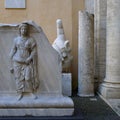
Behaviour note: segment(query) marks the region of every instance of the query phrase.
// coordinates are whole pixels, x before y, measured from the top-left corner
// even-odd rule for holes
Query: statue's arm
[[[12,59],[17,50],[16,43],[15,41],[17,40],[14,40],[12,49],[11,50],[9,55],[11,59]]]
[[[9,55],[11,60],[11,65],[10,72],[13,73],[14,71],[12,63],[12,59],[14,55],[15,54],[17,49],[16,44],[14,39],[12,50],[11,48],[11,50]]]
[[[35,41],[31,43],[31,52],[29,57],[27,58],[26,63],[28,63],[32,60],[36,58],[35,57],[37,54],[36,42]]]
[[[32,59],[37,55],[36,44],[35,42],[32,47],[32,50],[30,55],[30,59]]]
[[[31,48],[31,53],[28,59],[31,61],[32,60],[33,67],[34,71],[33,69],[34,73],[33,71],[34,81],[34,85],[33,86],[35,87],[33,87],[35,91],[39,86],[39,82],[37,76],[37,46],[35,41],[32,41]]]

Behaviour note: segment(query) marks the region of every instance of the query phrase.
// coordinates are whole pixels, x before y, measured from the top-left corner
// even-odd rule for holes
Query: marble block
[[[25,0],[5,0],[5,8],[25,8],[26,4],[25,6]]]
[[[59,116],[72,115],[74,111],[74,104],[71,98],[67,97],[62,96],[62,80],[61,71],[59,65],[59,57],[58,53],[54,50],[52,46],[49,42],[46,36],[41,27],[36,24],[32,21],[26,21],[19,24],[0,24],[0,84],[0,116],[23,116],[27,115],[34,116]],[[28,92],[26,88],[27,84],[30,89]],[[22,95],[19,100],[18,98],[19,94]],[[24,35],[26,31],[27,36],[24,36]],[[13,71],[11,70],[11,66],[13,67]],[[37,89],[35,86],[37,83]],[[25,28],[29,28],[28,30]],[[9,58],[12,57],[12,59]],[[13,48],[11,47],[14,46]],[[25,57],[28,56],[27,58]]]
[[[71,73],[62,73],[62,91],[63,95],[70,96],[72,95],[72,77]]]

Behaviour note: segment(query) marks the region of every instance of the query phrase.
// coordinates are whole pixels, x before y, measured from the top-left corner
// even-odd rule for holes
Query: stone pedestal
[[[62,91],[63,95],[70,96],[72,95],[72,77],[71,73],[62,73]]]
[[[119,25],[120,19],[120,14],[119,10],[120,4],[120,0],[107,0],[107,40],[106,47],[107,51],[106,56],[106,77],[100,87],[100,93],[104,96],[102,97],[109,98],[120,98],[120,23]]]
[[[33,99],[32,96],[25,96],[22,100],[18,101],[17,100],[15,94],[13,95],[7,95],[5,96],[1,95],[0,100],[0,116],[67,116],[72,115],[74,110],[73,105],[73,104],[72,100],[67,97],[59,96],[51,94],[40,94],[36,100]]]
[[[79,14],[79,39],[78,54],[79,52],[78,57],[78,61],[79,65],[78,70],[78,95],[81,96],[85,97],[86,96],[93,96],[94,94],[94,34],[93,30],[94,30],[93,16],[90,14],[84,11],[80,11]]]

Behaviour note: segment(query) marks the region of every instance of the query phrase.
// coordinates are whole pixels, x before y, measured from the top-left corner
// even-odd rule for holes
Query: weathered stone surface
[[[26,7],[25,2],[25,0],[5,0],[5,8],[25,8]]]
[[[79,64],[77,65],[79,65],[78,72],[78,95],[81,96],[93,96],[94,94],[94,33],[93,31],[94,29],[93,16],[87,12],[83,11],[80,11],[79,14],[79,39],[78,54],[79,52],[78,57],[79,55],[78,60]]]
[[[119,66],[120,62],[120,33],[119,35],[120,29],[119,21],[120,19],[120,12],[118,12],[120,5],[120,1],[118,0],[107,0],[107,33],[106,50],[107,48],[106,57],[106,77],[101,85],[100,91],[102,95],[106,98],[120,98],[120,64]]]
[[[62,92],[62,78],[58,60],[59,59],[59,55],[57,53],[52,47],[43,31],[41,27],[37,26],[34,22],[30,21],[26,21],[28,22],[23,22],[29,24],[30,29],[29,32],[30,36],[35,39],[37,47],[37,65],[38,75],[37,77],[40,83],[39,88],[35,91],[34,92],[34,96],[33,94],[24,92],[23,95],[22,100],[21,98],[18,102],[17,97],[16,86],[16,82],[14,78],[14,75],[10,73],[11,64],[12,64],[10,59],[9,57],[9,53],[13,44],[13,40],[18,36],[19,36],[18,28],[19,24],[0,24],[0,76],[0,83],[1,81],[0,88],[0,116],[21,116],[25,115],[46,116],[51,116],[55,115],[59,116],[58,114],[55,114],[52,113],[57,109],[57,113],[60,111],[60,116],[64,115],[72,115],[74,110],[74,106],[73,102],[70,98],[66,97],[63,97]],[[38,99],[33,99],[35,94],[36,95]],[[46,113],[42,112],[44,111],[48,111]],[[65,109],[62,111],[63,107]],[[50,108],[49,110],[47,109]],[[34,110],[35,112],[32,111]]]

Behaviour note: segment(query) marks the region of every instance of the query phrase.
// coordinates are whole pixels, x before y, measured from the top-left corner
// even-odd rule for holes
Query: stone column
[[[107,34],[106,51],[106,77],[100,87],[100,93],[104,96],[102,97],[109,98],[120,98],[120,11],[119,13],[120,5],[120,0],[107,0]]]
[[[102,83],[105,77],[106,63],[106,20],[107,12],[106,14],[107,10],[107,0],[94,0],[94,6],[95,4],[94,9],[94,48],[95,46],[94,51],[95,59],[94,57],[95,73],[94,72],[95,77],[95,90],[98,90],[98,88],[101,83],[101,81]]]
[[[79,14],[79,38],[78,55],[78,65],[79,63],[78,72],[78,96],[84,96],[82,97],[89,96],[93,96],[94,94],[94,83],[93,85],[94,81],[94,31],[93,33],[94,29],[93,15],[89,14],[89,13],[84,11],[80,11]]]

